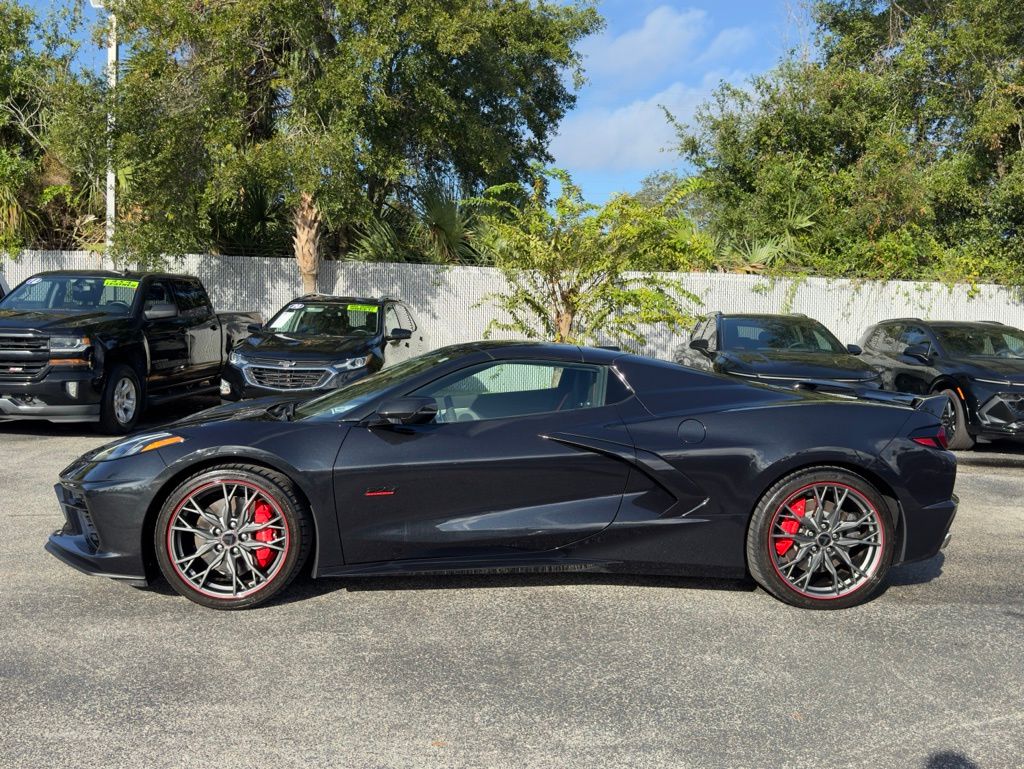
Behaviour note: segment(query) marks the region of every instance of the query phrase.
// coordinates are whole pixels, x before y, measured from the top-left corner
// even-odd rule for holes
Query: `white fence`
[[[947,286],[935,283],[894,281],[884,283],[812,278],[801,280],[771,280],[755,276],[709,273],[680,273],[674,276],[704,303],[694,312],[802,312],[821,321],[846,342],[856,341],[865,327],[883,318],[912,317],[957,320],[993,320],[1024,327],[1024,300],[1002,286]],[[435,347],[480,338],[491,319],[501,313],[487,295],[501,291],[505,284],[500,272],[492,268],[381,263],[326,262],[320,267],[319,288],[326,293],[366,296],[387,295],[403,299],[413,308]],[[266,318],[302,291],[299,275],[293,259],[191,255],[170,264],[170,269],[199,276],[207,286],[216,307],[223,310],[259,310]],[[12,286],[43,270],[110,268],[99,256],[84,252],[23,252],[17,259],[0,261],[0,268]],[[665,329],[650,328],[645,353],[668,358],[681,340]]]

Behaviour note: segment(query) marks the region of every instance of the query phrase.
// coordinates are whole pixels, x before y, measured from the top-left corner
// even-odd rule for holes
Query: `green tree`
[[[442,178],[454,179],[460,189],[471,190],[522,179],[533,160],[546,160],[549,136],[572,103],[582,76],[576,43],[602,24],[590,3],[561,4],[528,0],[470,0],[457,4],[436,0],[352,0],[318,3],[301,0],[254,0],[244,3],[196,4],[190,0],[123,0],[115,5],[128,62],[116,96],[119,165],[132,168],[132,185],[124,204],[119,247],[142,257],[222,246],[213,236],[229,232],[242,190],[260,189],[260,197],[288,215],[295,254],[308,287],[314,282],[320,255],[343,256],[394,207],[413,209]]]
[[[658,202],[621,194],[601,207],[585,202],[580,191],[565,171],[537,169],[524,202],[520,185],[503,185],[489,189],[477,205],[482,206],[483,247],[508,280],[508,291],[494,297],[511,320],[493,320],[487,332],[502,330],[558,342],[589,343],[606,340],[646,343],[641,329],[644,324],[666,323],[675,329],[693,319],[688,309],[700,301],[660,270],[689,269],[691,254],[690,227],[673,211],[685,189],[663,194]],[[556,198],[548,199],[549,182],[560,188]]]
[[[1024,258],[1021,238],[1024,119],[1024,11],[1000,0],[901,1],[823,0],[812,5],[818,32],[818,59],[789,55],[773,71],[752,79],[746,88],[723,86],[696,115],[692,126],[680,128],[682,154],[694,165],[703,184],[690,209],[705,233],[725,246],[719,264],[763,263],[769,271],[880,278],[933,278],[1019,282]]]

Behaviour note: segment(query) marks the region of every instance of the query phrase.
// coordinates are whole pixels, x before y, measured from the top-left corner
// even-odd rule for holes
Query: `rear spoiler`
[[[794,383],[793,389],[827,393],[839,396],[895,405],[900,405],[925,412],[940,418],[946,406],[947,396],[943,395],[921,396],[905,393],[886,391],[827,380],[806,379]]]

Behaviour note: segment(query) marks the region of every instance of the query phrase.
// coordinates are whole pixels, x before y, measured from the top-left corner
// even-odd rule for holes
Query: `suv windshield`
[[[1009,327],[970,327],[966,326],[954,327],[933,326],[936,335],[948,354],[956,356],[983,357],[1024,358],[1024,331]]]
[[[299,301],[290,303],[283,309],[267,324],[267,328],[275,332],[296,335],[325,336],[372,336],[377,333],[379,326],[379,305],[336,302],[309,302]]]
[[[402,381],[447,361],[451,358],[451,354],[443,350],[439,350],[412,358],[360,380],[302,404],[295,410],[295,419],[316,421],[336,419],[343,417]]]
[[[806,318],[741,318],[723,318],[721,322],[721,348],[727,350],[789,350],[836,353],[843,353],[847,351],[838,340],[820,323]]]
[[[0,302],[0,309],[28,311],[96,312],[114,315],[128,315],[140,282],[134,279],[90,276],[38,276],[29,279],[15,289]]]

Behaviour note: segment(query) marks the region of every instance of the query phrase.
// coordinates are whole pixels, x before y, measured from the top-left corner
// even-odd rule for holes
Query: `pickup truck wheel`
[[[111,434],[123,434],[132,431],[138,423],[143,406],[140,382],[134,369],[127,365],[115,365],[106,380],[101,403],[100,426],[103,432]]]

